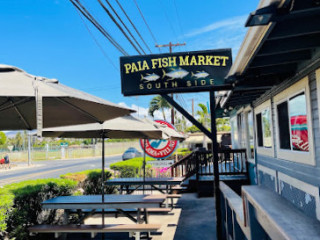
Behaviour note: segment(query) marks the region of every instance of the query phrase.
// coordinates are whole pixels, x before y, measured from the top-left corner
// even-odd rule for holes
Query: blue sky
[[[61,83],[90,93],[113,102],[122,104],[139,109],[140,116],[145,114],[150,100],[153,96],[127,97],[122,97],[120,85],[119,60],[120,54],[89,22],[82,20],[73,5],[67,0],[0,0],[0,21],[2,28],[0,42],[1,49],[0,63],[17,66],[32,74],[58,79]],[[243,25],[249,13],[255,10],[258,4],[258,0],[245,1],[233,0],[226,1],[220,0],[202,0],[198,1],[184,0],[137,0],[140,7],[159,45],[170,42],[186,42],[186,47],[177,47],[173,51],[187,51],[223,48],[232,48],[234,58],[247,30]],[[129,54],[138,55],[104,12],[95,0],[80,0],[84,4]],[[133,0],[119,0],[140,31],[153,53],[159,53],[158,49],[154,47],[155,43],[143,22]],[[208,101],[208,95],[204,93],[196,93],[192,94],[184,94],[177,99],[187,110],[191,112],[191,98],[204,103]],[[101,46],[108,57],[99,48],[86,28],[86,24]],[[111,4],[120,12],[115,1],[110,0]],[[168,48],[161,51],[168,52]]]

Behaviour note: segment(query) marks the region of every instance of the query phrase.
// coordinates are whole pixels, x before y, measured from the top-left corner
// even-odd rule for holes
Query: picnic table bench
[[[79,215],[79,219],[78,224],[74,225],[41,225],[30,227],[29,230],[32,233],[42,233],[47,232],[54,233],[57,238],[61,233],[84,232],[89,232],[93,237],[96,233],[115,232],[128,232],[131,236],[134,232],[136,240],[140,239],[140,232],[149,232],[158,230],[161,225],[148,224],[148,208],[158,208],[165,200],[167,196],[159,195],[155,196],[149,195],[116,195],[112,194],[110,195],[106,195],[104,201],[102,201],[102,195],[72,196],[62,196],[47,200],[42,203],[44,209],[65,209],[65,218],[68,219],[70,212],[75,210]],[[100,225],[83,225],[84,219],[85,219],[95,213],[99,208],[104,215],[104,209],[115,209],[122,213],[136,224],[130,225],[116,224],[118,225],[108,225],[104,224]],[[136,217],[130,212],[124,211],[124,209],[136,209],[135,213],[137,213]],[[82,210],[87,209],[87,212]]]
[[[45,209],[64,209],[67,217],[71,209],[76,209],[80,217],[80,221],[84,221],[84,219],[92,215],[96,212],[96,209],[116,209],[120,212],[124,214],[131,220],[136,223],[140,223],[143,221],[148,223],[148,215],[146,209],[151,208],[159,208],[166,199],[166,195],[121,195],[111,194],[105,196],[104,202],[102,202],[102,195],[71,196],[62,196],[47,200],[42,203],[42,207]],[[122,209],[136,209],[137,216],[136,217],[131,214],[127,212],[122,211]],[[88,213],[83,212],[83,209],[89,209],[92,210]],[[141,220],[142,213],[142,209],[144,209],[143,214],[144,218]]]
[[[30,233],[54,233],[56,239],[62,234],[65,233],[91,233],[91,238],[95,237],[97,233],[118,232],[128,232],[130,237],[134,235],[136,240],[140,240],[140,232],[154,232],[160,229],[161,225],[157,224],[124,224],[100,225],[79,225],[74,224],[70,225],[41,225],[33,226],[29,228]]]
[[[137,209],[131,208],[133,209],[121,209],[121,211],[120,211],[117,209],[104,209],[104,213],[107,214],[115,214],[116,219],[117,218],[119,214],[128,213],[132,214],[133,213],[137,213]],[[170,208],[166,208],[162,207],[160,208],[148,208],[147,210],[148,214],[157,213],[161,213],[165,214],[170,212],[173,210]],[[89,213],[93,210],[91,209],[81,209],[82,213]],[[95,213],[99,214],[102,213],[102,209],[95,209]],[[75,210],[70,210],[70,213],[78,213],[78,210],[74,209]],[[144,214],[144,209],[143,210],[142,208],[141,213]]]
[[[119,178],[111,179],[105,182],[105,185],[112,186],[119,186],[119,188],[121,195],[124,191],[128,194],[130,194],[137,190],[156,190],[162,193],[172,193],[172,190],[175,186],[177,190],[178,189],[183,180],[183,178],[177,177],[172,177],[168,178]]]

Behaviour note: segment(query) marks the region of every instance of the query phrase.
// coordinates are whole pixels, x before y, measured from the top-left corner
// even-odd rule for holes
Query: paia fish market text
[[[183,66],[227,66],[227,60],[229,60],[229,56],[225,56],[207,55],[206,56],[200,55],[195,56],[195,55],[190,56],[189,54],[184,56],[174,56],[158,58],[154,58],[150,59],[151,63],[146,60],[128,63],[124,64],[125,72],[126,74],[154,69],[168,68],[172,67]]]

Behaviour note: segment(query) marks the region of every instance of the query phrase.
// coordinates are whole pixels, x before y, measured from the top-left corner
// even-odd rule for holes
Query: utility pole
[[[170,42],[168,43],[170,44],[166,44],[160,45],[156,44],[155,47],[161,48],[162,47],[169,47],[169,52],[172,53],[172,48],[178,46],[184,46],[187,44],[185,43],[178,43],[174,44]],[[171,124],[174,125],[174,109],[172,106],[171,111]],[[173,99],[173,93],[172,93],[170,95]]]
[[[194,109],[194,104],[195,100],[198,100],[198,98],[190,98],[192,99],[188,99],[188,101],[191,101],[192,105],[192,115],[194,118],[195,114]]]
[[[194,118],[194,99],[192,97],[192,115]]]

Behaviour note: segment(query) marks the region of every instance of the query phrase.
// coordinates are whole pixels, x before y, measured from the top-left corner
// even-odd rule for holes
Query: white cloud
[[[245,34],[247,30],[244,26],[244,23],[246,19],[244,16],[239,16],[234,18],[228,19],[214,23],[189,33],[188,36],[194,36],[190,41],[189,39],[188,45],[191,50],[212,49],[231,48],[234,57],[237,53],[244,38]]]
[[[204,27],[197,29],[186,34],[185,33],[185,37],[193,37],[199,35],[216,30],[217,30],[225,28],[231,29],[234,28],[239,28],[239,26],[244,27],[243,24],[247,18],[247,15],[243,15],[245,16],[238,16],[213,23]]]
[[[136,113],[132,114],[134,116],[142,118],[148,118],[153,119],[151,118],[153,117],[149,116],[148,111],[150,109],[142,107],[135,104],[133,104],[130,106],[123,102],[118,103],[118,104],[124,107],[128,107],[132,109],[136,110]],[[163,119],[163,116],[161,111],[155,111],[154,115],[154,119]],[[168,121],[170,120],[170,109],[165,109],[165,114],[167,122]]]

